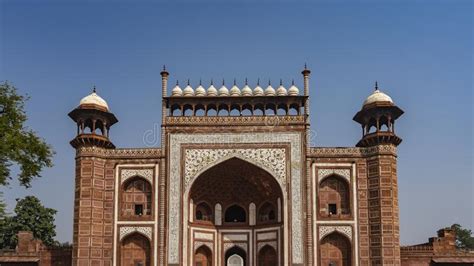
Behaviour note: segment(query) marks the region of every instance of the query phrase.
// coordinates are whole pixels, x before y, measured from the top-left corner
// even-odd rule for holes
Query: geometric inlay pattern
[[[318,182],[319,182],[328,176],[335,174],[344,178],[350,183],[350,169],[318,169]]]
[[[334,225],[336,226],[319,226],[319,239],[320,241],[326,236],[331,233],[336,231],[347,236],[352,242],[352,227],[350,226],[340,226]]]
[[[207,246],[210,250],[211,251],[213,252],[213,243],[211,242],[195,241],[194,244],[194,251],[195,253],[197,249],[203,246]]]
[[[120,241],[126,236],[132,233],[136,232],[140,233],[145,236],[151,241],[152,239],[152,227],[134,226],[129,226],[125,227],[120,227]]]
[[[153,184],[153,169],[123,169],[121,172],[121,184],[122,184],[127,180],[130,178],[137,176],[139,176],[143,178],[149,182],[151,184]]]
[[[259,242],[257,246],[257,253],[265,246],[267,245],[273,247],[276,252],[278,250],[277,243],[276,241],[271,241],[269,242]]]
[[[286,177],[285,171],[286,159],[285,149],[281,148],[263,148],[261,149],[187,149],[185,152],[185,165],[184,190],[186,191],[195,177],[196,179],[198,173],[204,170],[210,165],[214,165],[216,161],[221,161],[233,157],[239,157],[246,159],[259,166],[267,170],[271,171],[271,173],[284,188],[287,181],[285,181]]]
[[[238,247],[245,251],[247,254],[248,250],[248,246],[247,243],[224,243],[224,253],[229,249],[233,247]]]

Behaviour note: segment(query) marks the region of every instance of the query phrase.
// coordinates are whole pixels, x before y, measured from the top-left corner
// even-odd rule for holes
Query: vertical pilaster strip
[[[158,219],[159,233],[159,265],[164,266],[166,261],[166,244],[165,246],[166,240],[166,223],[165,219],[166,215],[166,201],[167,197],[166,182],[167,178],[166,177],[166,161],[163,157],[160,161],[159,169],[160,173],[158,178],[159,192],[159,214],[157,218]]]
[[[314,242],[312,233],[314,229],[313,228],[312,218],[314,214],[312,212],[312,204],[314,204],[312,200],[312,179],[311,170],[312,160],[306,160],[306,175],[305,173],[306,181],[306,214],[307,234],[306,232],[307,238],[307,265],[313,265],[313,255],[312,253]]]

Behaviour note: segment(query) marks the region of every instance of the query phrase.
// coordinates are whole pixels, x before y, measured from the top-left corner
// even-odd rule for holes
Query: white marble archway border
[[[285,230],[284,237],[290,241],[284,241],[284,248],[285,258],[284,265],[297,264],[303,264],[303,238],[302,209],[302,168],[304,160],[302,152],[302,133],[266,132],[253,132],[249,133],[193,134],[178,133],[169,135],[169,189],[168,208],[169,212],[168,229],[168,263],[172,264],[187,265],[187,256],[180,257],[180,250],[183,249],[183,254],[187,254],[187,245],[180,246],[180,239],[187,239],[188,230],[180,230],[180,225],[185,217],[181,217],[181,210],[187,211],[187,208],[182,209],[184,200],[187,200],[187,195],[182,195],[181,189],[184,184],[184,179],[185,175],[180,163],[183,158],[182,151],[182,145],[193,144],[200,144],[202,149],[206,145],[218,144],[222,146],[236,147],[236,144],[264,144],[285,143],[290,144],[290,163],[285,171],[291,172],[289,179],[291,186],[291,190],[288,194],[290,198],[284,203],[284,207],[289,206],[287,203],[291,200],[291,208],[285,216]],[[289,243],[291,243],[292,258],[288,258],[289,250]],[[288,226],[291,226],[291,239],[289,239]],[[288,216],[291,215],[291,225],[288,225]],[[187,212],[183,214],[187,216]]]

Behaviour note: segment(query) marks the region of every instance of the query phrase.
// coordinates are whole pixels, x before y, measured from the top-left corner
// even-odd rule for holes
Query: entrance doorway
[[[228,266],[245,266],[246,264],[246,252],[240,248],[238,247],[233,247],[226,252],[225,257],[225,265]]]

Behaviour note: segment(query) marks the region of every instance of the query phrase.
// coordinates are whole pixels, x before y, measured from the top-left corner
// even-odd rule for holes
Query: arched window
[[[259,222],[272,222],[276,221],[276,211],[274,205],[268,202],[266,202],[260,207],[258,215],[259,219]]]
[[[246,213],[244,209],[241,206],[237,205],[232,205],[226,209],[225,216],[225,222],[228,223],[245,223],[246,221]]]
[[[320,183],[319,190],[319,212],[320,216],[327,217],[337,217],[346,215],[350,215],[350,192],[348,184],[344,179],[336,175],[333,175],[326,178]]]
[[[204,202],[202,202],[196,206],[195,216],[195,220],[198,221],[212,221],[212,211],[209,205]]]
[[[151,215],[152,211],[152,188],[150,183],[146,180],[142,178],[137,176],[132,178],[123,184],[122,202],[122,206],[121,208],[122,212],[122,216],[131,218],[132,217],[146,217]]]

